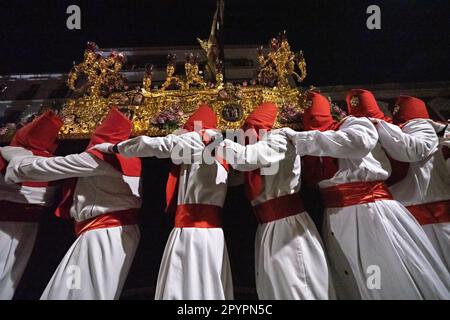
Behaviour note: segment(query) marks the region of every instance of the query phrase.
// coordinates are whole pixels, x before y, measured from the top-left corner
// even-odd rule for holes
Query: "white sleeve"
[[[292,139],[299,155],[325,156],[346,159],[355,159],[362,158],[368,154],[376,145],[378,141],[378,136],[377,131],[373,124],[366,118],[362,118],[348,117],[337,131],[332,130],[323,132],[315,130],[314,131],[296,132]]]
[[[137,157],[141,158],[146,157],[169,158],[171,157],[172,152],[177,145],[177,149],[199,149],[203,150],[204,146],[199,134],[195,132],[191,132],[180,135],[171,134],[164,137],[155,137],[141,136],[122,142],[118,144],[118,150],[120,154],[126,157]]]
[[[256,169],[267,167],[284,159],[288,141],[284,135],[278,134],[273,134],[269,133],[264,139],[250,145],[244,146],[242,145],[227,139],[224,140],[223,144],[227,162],[231,164],[234,169],[241,171],[252,171]]]
[[[155,137],[141,136],[122,142],[118,144],[118,150],[120,154],[126,157],[132,158],[133,157],[148,157],[169,158],[172,150],[178,141],[178,136],[170,134],[165,137]]]
[[[96,158],[88,153],[84,152],[85,153],[69,155],[64,157],[57,157],[49,158],[34,156],[22,157],[16,158],[10,161],[5,176],[6,183],[18,183],[26,181],[36,181],[40,182],[53,181],[70,178],[79,177],[85,177],[101,175],[111,175],[116,172],[109,164]]]
[[[439,143],[439,139],[434,128],[426,121],[418,120],[414,120],[408,122],[402,129],[396,125],[390,124],[384,121],[380,121],[377,127],[381,144],[386,151],[393,159],[404,162],[415,162],[420,161],[426,158],[436,151]]]
[[[33,153],[30,151],[21,147],[5,146],[7,147],[0,148],[0,152],[3,158],[8,162],[15,158],[30,156],[33,156]]]

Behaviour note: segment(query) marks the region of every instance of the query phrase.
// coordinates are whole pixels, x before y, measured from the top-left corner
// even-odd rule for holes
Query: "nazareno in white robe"
[[[306,211],[258,225],[255,242],[255,255],[256,287],[259,298],[263,300],[300,300],[335,299],[335,293],[322,241],[314,223]],[[270,200],[290,195],[298,195],[301,185],[300,177],[301,171],[300,157],[296,153],[294,145],[283,135],[274,130],[268,133],[259,141],[246,147],[227,139],[223,143],[226,158],[233,168],[240,171],[249,171],[260,169],[264,180],[263,187],[259,196],[251,202],[252,206],[257,206]]]
[[[226,244],[222,228],[179,228],[175,227],[169,236],[161,263],[157,282],[155,300],[214,300],[233,299],[233,288],[231,271]],[[227,172],[222,165],[216,161],[212,164],[204,164],[196,162],[189,164],[180,164],[177,205],[190,204],[212,205],[222,207],[225,200],[227,188]],[[201,155],[205,147],[198,133],[192,132],[181,136],[171,135],[164,137],[153,138],[141,136],[119,144],[118,148],[121,154],[128,157],[148,157],[169,158],[176,145],[178,150],[191,151],[193,159]],[[192,158],[187,156],[187,162]]]
[[[338,208],[326,208],[324,220],[324,238],[339,299],[450,299],[450,275],[419,224],[403,205],[393,199]],[[390,173],[390,164],[378,141],[378,134],[374,126],[367,118],[347,117],[341,125],[339,130],[322,132],[318,131],[298,132],[293,139],[300,155],[324,156],[338,158],[338,172],[330,179],[319,182],[320,189],[352,182],[385,181]]]
[[[134,257],[140,238],[140,233],[138,225],[128,225],[126,226],[90,230],[80,235],[70,248],[59,265],[41,297],[44,300],[97,300],[101,299],[110,300],[119,298]],[[103,214],[130,209],[137,209],[141,207],[140,184],[140,177],[131,177],[123,175],[107,163],[85,152],[84,153],[53,158],[29,157],[14,159],[9,163],[6,175],[6,180],[11,182],[30,181],[52,181],[70,178],[78,178],[70,213],[72,218],[79,222],[96,217]]]
[[[21,279],[33,250],[39,226],[38,222],[0,221],[0,300],[9,300],[13,298],[16,289]],[[4,178],[3,174],[0,174],[0,201],[4,201],[26,205],[36,205],[44,207],[49,207],[53,205],[58,187],[56,185],[42,186],[30,186],[15,184],[6,184]]]
[[[450,173],[447,169],[443,155],[441,143],[432,124],[429,120],[421,119],[416,119],[408,122],[401,127],[381,121],[376,127],[378,131],[381,144],[389,156],[396,160],[408,163],[409,167],[405,178],[391,186],[390,189],[395,199],[407,207],[446,201],[450,202]],[[418,216],[417,218],[437,252],[446,264],[448,270],[450,270],[450,221],[436,223],[424,222]],[[447,218],[450,213],[447,211]]]

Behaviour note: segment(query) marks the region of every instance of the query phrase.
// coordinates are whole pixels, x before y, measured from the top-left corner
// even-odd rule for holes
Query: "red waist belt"
[[[128,209],[130,210],[116,211],[117,212],[103,214],[93,218],[79,222],[75,222],[75,232],[78,237],[85,232],[98,229],[109,228],[138,224],[138,215],[139,209]]]
[[[218,206],[202,204],[185,204],[183,205],[178,205],[175,215],[175,228],[222,228],[222,215],[221,217],[222,208]]]
[[[26,204],[16,203],[8,201],[0,201],[0,221],[7,222],[38,222],[42,214],[50,208],[40,205]]]
[[[269,200],[263,203],[256,205],[253,209],[258,223],[263,224],[298,214],[305,211],[303,203],[299,195],[297,193],[288,195]]]
[[[392,200],[393,198],[388,188],[384,182],[380,181],[374,182],[357,182],[342,184],[335,186],[322,189],[323,200],[326,208],[333,208],[346,207],[361,204],[370,203],[382,200]]]
[[[423,204],[408,206],[407,208],[420,224],[423,225],[439,223],[450,222],[450,200],[441,201]]]

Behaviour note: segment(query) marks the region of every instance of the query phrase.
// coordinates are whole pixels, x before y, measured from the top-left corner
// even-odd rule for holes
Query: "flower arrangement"
[[[329,97],[331,108],[331,114],[334,120],[339,121],[340,121],[347,116],[347,113],[344,111],[345,110],[335,103],[331,101],[331,98]]]
[[[178,128],[180,124],[181,119],[184,114],[181,107],[178,102],[173,104],[169,106],[155,116],[151,121],[151,125],[155,126],[161,129],[167,130],[168,131],[172,131]]]
[[[0,139],[3,140],[7,140],[5,141],[12,139],[12,138],[16,132],[18,130],[34,120],[38,114],[34,113],[33,114],[29,114],[20,118],[16,123],[12,122],[8,122],[0,126]]]
[[[17,125],[14,123],[7,123],[0,127],[0,139],[3,140],[10,140],[14,135],[17,130]]]
[[[281,124],[289,124],[298,123],[302,122],[302,112],[297,109],[295,105],[291,105],[287,104],[289,105],[283,105],[281,108],[280,114],[279,116],[279,120]]]

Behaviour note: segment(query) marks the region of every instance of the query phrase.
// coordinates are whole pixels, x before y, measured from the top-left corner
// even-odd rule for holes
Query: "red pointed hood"
[[[331,106],[329,100],[321,94],[314,92],[309,92],[307,99],[311,103],[310,107],[306,108],[303,115],[303,120],[304,130],[315,130],[324,131],[333,129],[337,123],[332,117],[331,112]]]
[[[34,120],[17,131],[11,142],[10,146],[22,147],[32,152],[36,155],[43,156],[52,156],[57,147],[57,142],[58,134],[63,124],[63,122],[53,111],[49,110]]]
[[[267,130],[267,131],[272,129],[275,123],[277,115],[277,107],[275,103],[265,102],[259,106],[249,115],[244,124],[244,129],[248,129],[252,128],[259,132],[259,130]]]
[[[410,120],[415,119],[430,119],[426,106],[425,102],[420,99],[414,97],[408,96],[399,96],[397,99],[393,108],[393,122],[398,125],[402,124]]]
[[[133,126],[132,122],[115,107],[113,107],[105,118],[92,134],[88,149],[95,145],[103,143],[109,143],[116,144],[129,138],[132,132]]]
[[[346,99],[348,110],[348,114],[356,117],[367,117],[385,120],[385,121],[392,122],[392,120],[383,113],[379,107],[374,96],[370,91],[362,89],[353,89],[348,92]],[[356,97],[360,100],[357,106],[352,106],[351,101],[351,97]]]
[[[183,128],[188,131],[194,131],[196,122],[200,129],[217,129],[217,117],[216,113],[212,110],[210,106],[204,104],[200,105],[196,112],[190,116],[190,117],[184,125]]]
[[[132,135],[133,123],[114,106],[102,122],[96,129],[92,135],[90,142],[87,148],[87,152],[108,163],[111,165],[117,170],[128,176],[140,176],[141,172],[141,163],[139,158],[126,158],[120,155],[114,154],[105,154],[97,150],[88,150],[92,147],[98,144],[105,143],[117,144],[118,143],[128,139]]]
[[[260,137],[260,134],[262,130],[268,131],[272,129],[275,123],[277,115],[277,107],[275,103],[265,102],[260,105],[249,115],[244,124],[242,129],[246,131],[245,143],[248,145],[254,137],[257,141]],[[252,201],[260,195],[263,189],[264,183],[264,178],[261,174],[261,169],[256,170],[245,173],[245,181],[247,197]]]

